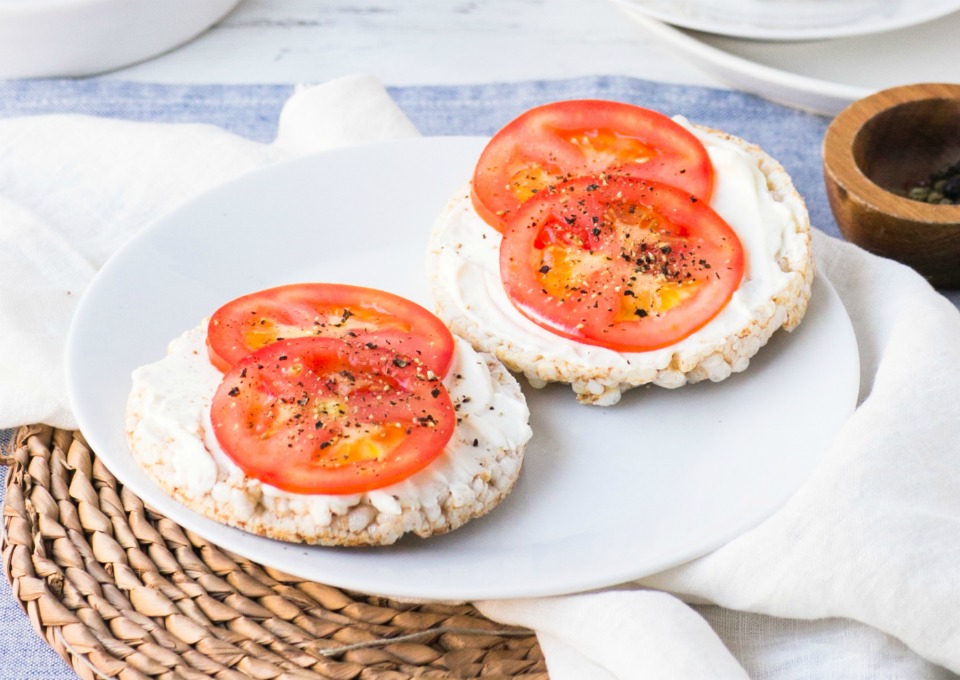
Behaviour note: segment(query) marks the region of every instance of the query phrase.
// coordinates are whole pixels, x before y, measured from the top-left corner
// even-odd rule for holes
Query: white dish
[[[550,595],[591,589],[640,577],[704,554],[760,522],[787,500],[812,470],[855,405],[859,383],[858,352],[850,321],[829,283],[818,278],[807,320],[792,334],[778,333],[746,372],[719,384],[700,384],[675,391],[635,389],[614,409],[579,406],[566,386],[537,391],[526,387],[535,432],[521,477],[512,495],[490,514],[453,533],[428,540],[406,539],[387,549],[335,549],[274,542],[206,520],[167,497],[143,474],[128,453],[122,416],[132,368],[163,356],[167,342],[237,294],[281,283],[306,280],[333,280],[385,288],[430,306],[422,259],[430,225],[448,198],[468,176],[485,140],[474,138],[425,138],[340,150],[270,167],[220,188],[188,204],[146,229],[106,264],[84,296],[70,331],[67,357],[69,394],[82,431],[98,455],[123,484],[175,521],[227,549],[290,573],[341,587],[397,597],[464,599]]]
[[[84,76],[120,68],[158,55],[193,39],[233,9],[238,0],[0,0],[0,78],[24,78]]]
[[[676,28],[653,19],[633,9],[625,8],[626,12],[650,34],[670,49],[721,80],[739,89],[758,94],[774,101],[819,113],[834,115],[854,101],[881,89],[918,82],[960,82],[956,65],[960,57],[960,13],[955,13],[938,21],[878,35],[863,36],[840,40],[776,43],[737,39]]]
[[[613,0],[618,3],[657,20],[691,29],[720,35],[770,41],[793,40],[816,40],[879,33],[924,23],[960,10],[960,0],[851,0],[829,1],[793,0]]]

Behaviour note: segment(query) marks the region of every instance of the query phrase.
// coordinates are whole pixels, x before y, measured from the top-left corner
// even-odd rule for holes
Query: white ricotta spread
[[[519,471],[522,451],[531,434],[526,400],[509,374],[494,375],[488,363],[492,359],[479,354],[458,338],[453,364],[444,382],[457,411],[458,425],[443,454],[426,468],[402,482],[373,491],[349,495],[309,495],[289,493],[250,478],[228,458],[214,438],[210,417],[210,405],[223,375],[209,362],[205,345],[205,322],[171,342],[164,359],[135,369],[127,415],[128,433],[132,447],[144,468],[163,468],[162,486],[178,489],[178,496],[188,501],[207,497],[227,508],[241,526],[267,507],[272,515],[298,524],[307,516],[314,527],[328,526],[337,516],[346,516],[351,530],[361,531],[381,515],[399,515],[411,507],[428,518],[450,513],[450,508],[475,502],[479,483],[493,484],[500,498],[510,489]],[[291,533],[298,533],[298,526],[290,526]],[[504,375],[512,384],[503,384]]]
[[[482,220],[473,208],[468,185],[452,199],[434,226],[427,265],[440,315],[455,332],[470,338],[478,348],[495,354],[514,370],[522,371],[535,387],[554,380],[571,382],[582,400],[600,404],[616,403],[623,388],[652,382],[670,388],[707,377],[718,380],[745,368],[749,359],[769,337],[757,336],[751,329],[783,326],[790,311],[784,308],[784,293],[801,297],[805,308],[812,273],[807,211],[782,169],[758,149],[735,138],[707,131],[678,118],[678,122],[693,132],[705,146],[714,167],[715,183],[710,205],[738,234],[747,257],[743,282],[724,309],[705,326],[672,346],[645,352],[621,352],[560,337],[531,322],[513,306],[502,285],[499,272],[500,234]],[[782,174],[790,191],[773,191],[771,174]],[[761,161],[767,162],[776,168],[763,168]]]

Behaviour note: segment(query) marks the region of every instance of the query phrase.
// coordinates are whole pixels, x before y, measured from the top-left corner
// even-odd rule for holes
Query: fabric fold
[[[96,272],[95,267],[52,228],[27,210],[0,195],[0,270],[3,282],[0,296],[0,363],[0,383],[3,387],[3,428],[40,422],[68,428],[74,421],[67,400],[61,366],[67,327],[80,298]]]
[[[368,75],[352,75],[317,86],[299,86],[281,111],[274,147],[298,155],[323,151],[346,146],[419,136],[419,132],[388,94],[377,79]]]
[[[691,678],[711,678],[717,680],[747,680],[748,676],[703,618],[675,597],[661,592],[641,590],[612,590],[604,592],[529,600],[503,600],[477,603],[478,609],[488,617],[507,623],[536,629],[552,680],[621,680],[650,677],[660,680],[683,680]]]

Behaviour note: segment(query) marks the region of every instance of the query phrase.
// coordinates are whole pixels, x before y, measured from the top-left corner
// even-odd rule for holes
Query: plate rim
[[[872,93],[872,89],[828,81],[787,71],[751,60],[721,49],[699,39],[687,29],[679,28],[645,15],[627,10],[634,20],[652,35],[695,60],[703,68],[724,81],[777,103],[825,115],[834,115],[853,102]],[[770,86],[776,87],[776,92],[771,92]],[[803,99],[797,97],[798,93],[804,95]]]
[[[876,34],[919,25],[943,17],[960,10],[960,0],[943,0],[936,4],[930,4],[928,11],[913,15],[900,12],[896,15],[900,20],[890,20],[864,24],[855,22],[831,27],[804,29],[772,29],[768,30],[752,29],[743,24],[727,23],[720,27],[705,20],[699,20],[677,13],[651,8],[646,0],[610,0],[616,4],[630,8],[648,17],[667,24],[695,31],[736,38],[774,42],[811,41],[830,39],[838,39]]]
[[[688,61],[728,86],[751,93],[777,103],[819,115],[834,116],[856,101],[872,94],[878,90],[912,82],[905,77],[893,78],[888,83],[864,84],[859,85],[827,80],[820,77],[797,72],[740,54],[736,46],[760,45],[768,49],[763,42],[743,40],[677,27],[653,18],[613,0],[641,29],[673,54]],[[933,31],[940,41],[941,23],[932,23],[904,29],[904,34],[895,33],[897,44],[913,42],[926,31]],[[805,49],[809,46],[822,44],[829,48],[840,42],[832,41],[787,43]],[[943,19],[952,28],[960,25],[960,12],[954,12]],[[869,51],[865,48],[856,54],[868,59]],[[944,79],[941,73],[940,82],[953,82],[950,78]],[[874,38],[866,37],[862,39],[873,42]]]

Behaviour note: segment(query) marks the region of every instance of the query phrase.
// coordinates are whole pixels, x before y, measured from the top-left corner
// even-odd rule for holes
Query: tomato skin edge
[[[206,345],[211,363],[223,372],[255,348],[245,346],[242,334],[245,322],[238,318],[250,312],[252,307],[264,306],[267,314],[280,314],[286,304],[291,315],[305,318],[309,317],[308,310],[320,314],[324,308],[341,307],[346,309],[362,307],[368,312],[373,309],[388,317],[404,320],[410,327],[409,337],[410,353],[428,362],[437,375],[444,376],[451,366],[454,347],[452,334],[439,318],[422,306],[403,297],[384,291],[366,287],[335,283],[308,282],[283,285],[256,291],[232,299],[217,309],[208,321]],[[404,339],[395,332],[388,332],[386,336],[396,343],[403,343]]]
[[[608,165],[605,169],[610,175],[625,174],[675,184],[708,202],[712,194],[714,181],[712,164],[704,146],[692,132],[662,113],[631,104],[605,100],[583,99],[554,102],[529,109],[510,121],[493,136],[482,152],[475,166],[471,186],[471,197],[476,211],[489,225],[502,232],[513,213],[523,203],[512,197],[505,197],[511,176],[505,167],[519,159],[548,159],[566,144],[557,133],[563,130],[594,130],[602,128],[651,141],[658,152],[652,161],[623,160],[618,166]],[[563,161],[558,159],[560,175],[553,178],[557,184],[577,176],[596,173],[599,169],[570,160],[572,155],[565,153]],[[674,167],[678,162],[686,167]]]

